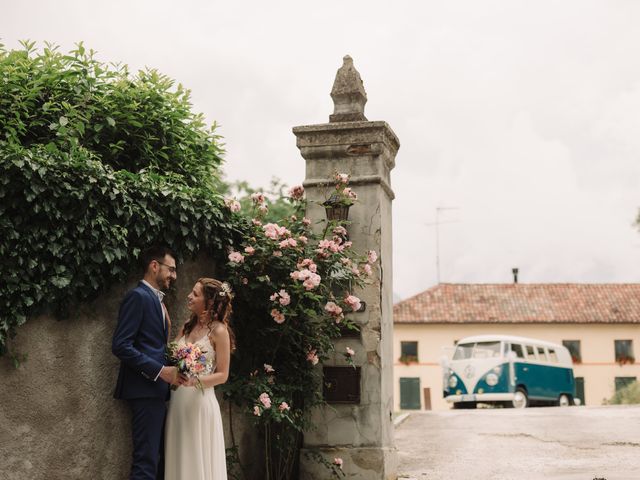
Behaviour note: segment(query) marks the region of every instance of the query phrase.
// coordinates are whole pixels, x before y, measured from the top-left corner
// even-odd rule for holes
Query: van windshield
[[[479,359],[496,357],[500,357],[500,341],[495,341],[493,342],[479,342],[459,344],[456,349],[453,358],[454,360],[471,359],[469,358]]]

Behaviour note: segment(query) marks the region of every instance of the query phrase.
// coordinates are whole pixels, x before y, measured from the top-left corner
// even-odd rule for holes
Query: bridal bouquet
[[[197,382],[196,388],[200,389],[204,393],[203,386],[199,379],[199,375],[204,375],[210,373],[212,368],[211,362],[208,362],[204,354],[206,351],[201,350],[200,346],[190,343],[181,346],[174,342],[168,345],[168,357],[170,365],[178,367],[179,372],[191,378],[195,378]]]

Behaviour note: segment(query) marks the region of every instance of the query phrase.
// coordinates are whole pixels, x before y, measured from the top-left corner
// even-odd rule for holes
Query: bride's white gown
[[[166,424],[165,439],[165,480],[227,480],[225,451],[222,420],[219,405],[213,388],[205,388],[204,392],[194,387],[180,387],[171,394]],[[207,360],[213,362],[213,372],[215,368],[215,352],[207,336],[196,342],[206,353]],[[183,336],[177,343],[182,345],[186,342]]]

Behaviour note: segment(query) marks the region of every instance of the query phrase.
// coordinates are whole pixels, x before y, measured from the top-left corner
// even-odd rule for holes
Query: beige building
[[[427,409],[441,410],[451,408],[443,398],[441,359],[460,339],[473,335],[500,334],[528,337],[563,344],[570,350],[574,363],[577,394],[585,405],[600,405],[614,394],[616,390],[640,377],[640,364],[636,363],[634,352],[640,342],[640,284],[441,284],[394,305],[394,410]]]

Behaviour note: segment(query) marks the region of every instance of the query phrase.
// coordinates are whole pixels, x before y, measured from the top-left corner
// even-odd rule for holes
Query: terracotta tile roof
[[[394,305],[394,323],[597,323],[640,323],[640,284],[441,284]]]

